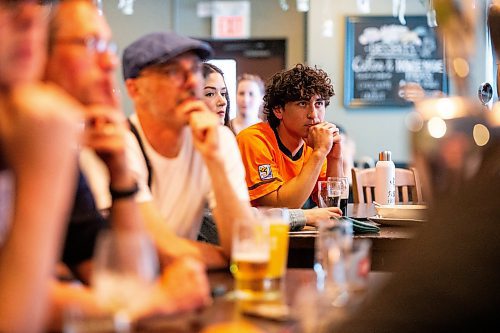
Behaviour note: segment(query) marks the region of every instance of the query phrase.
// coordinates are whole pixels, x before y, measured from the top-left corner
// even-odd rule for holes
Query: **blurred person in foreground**
[[[140,205],[147,226],[155,239],[168,232],[175,232],[178,236],[191,240],[201,258],[210,267],[227,267],[231,249],[232,225],[237,219],[249,219],[251,212],[244,180],[244,170],[234,137],[227,127],[220,126],[220,121],[200,99],[203,87],[202,61],[211,56],[212,50],[208,44],[173,33],[158,32],[145,35],[128,46],[123,53],[123,73],[128,93],[134,104],[135,113],[129,118],[132,130],[127,139],[127,151],[129,155],[129,164],[138,177],[139,192],[136,198]],[[204,208],[207,204],[213,212],[219,234],[221,246],[194,241],[199,233]],[[109,202],[109,190],[103,186],[95,188],[101,207],[105,209]],[[172,248],[173,253],[178,249]]]
[[[83,121],[81,106],[52,85],[38,83],[45,57],[46,27],[50,8],[36,1],[2,1],[0,6],[0,227],[0,332],[41,332],[47,316],[51,281],[62,242],[76,184],[77,166],[77,147],[81,138],[81,125]]]
[[[54,16],[50,23],[49,52],[45,76],[46,80],[57,84],[85,106],[86,127],[85,131],[86,147],[81,150],[80,156],[82,160],[88,155],[98,158],[110,176],[104,184],[112,193],[112,204],[110,208],[111,227],[122,232],[143,232],[145,227],[141,213],[134,197],[138,190],[136,176],[126,164],[125,137],[128,132],[127,124],[118,104],[115,91],[114,72],[118,63],[111,39],[111,32],[105,19],[90,0],[67,0],[60,3],[54,10]],[[156,295],[148,309],[144,309],[145,315],[152,313],[169,313],[186,310],[205,305],[209,300],[209,289],[204,265],[197,260],[183,255],[181,246],[167,251],[162,246],[158,246],[163,257],[168,257],[168,263],[164,262],[162,277],[158,280]],[[88,288],[72,288],[69,284],[56,284],[53,313],[54,317],[53,322],[57,323],[64,308],[69,303],[80,303],[85,310],[95,311],[95,300],[90,296]],[[88,264],[84,276],[87,282],[90,275],[94,243],[98,232],[104,228],[100,223],[91,229],[90,236],[85,232],[74,235],[67,243],[75,242],[81,247],[88,248],[87,255],[79,265]],[[93,225],[100,216],[85,181],[85,205],[77,200],[80,218],[73,222],[82,230],[88,230],[85,225]],[[166,236],[171,246],[177,246],[179,238]],[[82,250],[73,246],[65,252]],[[91,171],[87,176],[94,177]]]
[[[495,84],[496,86],[497,98],[500,98],[500,0],[494,0],[488,9],[487,22],[488,27],[490,34],[491,42],[494,49],[495,54],[496,58],[496,72],[497,74]]]
[[[49,54],[45,76],[46,80],[56,83],[86,106],[86,116],[91,138],[89,149],[83,149],[81,153],[82,165],[86,156],[99,157],[104,163],[99,165],[108,171],[109,179],[103,183],[112,190],[111,216],[113,217],[113,225],[123,225],[124,221],[142,228],[142,216],[134,199],[138,188],[135,174],[126,164],[126,136],[129,132],[127,124],[117,101],[114,74],[118,62],[111,37],[111,31],[105,19],[90,0],[65,0],[57,7],[50,25],[49,44]],[[174,236],[168,239],[171,246],[180,246],[176,249],[181,253],[182,246],[174,242],[181,239]],[[98,173],[93,170],[86,170],[92,181]],[[170,260],[175,260],[179,254],[175,254]]]
[[[430,211],[427,223],[410,247],[406,248],[389,283],[381,289],[348,320],[340,323],[335,319],[332,323],[329,331],[342,332],[450,332],[469,330],[474,331],[495,331],[498,326],[497,312],[500,305],[500,294],[497,285],[500,272],[498,265],[500,261],[500,229],[497,224],[500,219],[500,206],[497,201],[500,196],[500,173],[481,172],[459,187],[456,192],[433,199],[434,210]],[[500,158],[497,148],[496,161]]]
[[[223,71],[215,65],[208,63],[203,63],[203,74],[205,81],[202,100],[209,106],[210,110],[219,116],[221,121],[227,120],[230,110],[229,96],[224,77]],[[336,212],[336,208],[320,208],[316,209],[290,209],[289,212],[291,230],[300,230],[306,225],[316,226],[321,221],[330,217],[332,213]],[[207,236],[214,234],[214,230],[205,221],[202,227],[202,231]],[[225,122],[227,127],[227,122]]]
[[[238,133],[237,140],[246,170],[246,180],[252,205],[257,206],[272,206],[294,208],[312,208],[317,199],[313,193],[317,192],[316,185],[318,180],[325,180],[330,176],[343,176],[341,138],[335,125],[324,120],[326,109],[334,92],[331,81],[323,70],[299,64],[293,68],[276,73],[268,82],[264,99],[264,113],[267,118],[267,122],[258,123]],[[330,212],[332,217],[338,216],[342,212],[338,209]]]
[[[500,219],[500,170],[499,166],[500,154],[500,105],[494,105],[492,111],[486,113],[489,123],[490,140],[484,147],[478,148],[482,157],[481,164],[475,174],[471,174],[464,180],[454,181],[453,191],[441,190],[434,184],[432,191],[432,203],[426,226],[405,253],[401,253],[401,259],[393,278],[353,315],[343,322],[332,322],[329,330],[339,332],[422,332],[495,331],[498,326],[497,312],[500,305],[500,290],[497,286],[500,270],[498,264],[500,260],[500,229],[497,224]],[[488,10],[488,26],[492,31],[491,36],[497,55],[500,48],[500,2],[495,0]],[[457,161],[464,164],[472,162],[462,155]],[[437,175],[426,175],[431,179]]]
[[[379,290],[351,316],[345,321],[340,322],[332,317],[332,321],[328,331],[344,332],[428,332],[495,331],[498,326],[497,312],[500,305],[500,291],[497,285],[500,274],[500,229],[498,225],[500,218],[500,166],[500,108],[494,107],[491,116],[489,129],[491,136],[489,142],[483,147],[475,146],[481,156],[481,164],[477,170],[469,173],[464,177],[443,180],[448,186],[440,187],[435,184],[430,190],[432,198],[427,221],[411,244],[402,251],[397,262],[392,263],[395,270],[387,284]],[[478,162],[470,155],[462,155],[455,160],[461,163]],[[425,169],[436,174],[425,175],[435,180],[437,172],[430,168]],[[464,141],[466,146],[473,140],[470,136],[468,141]],[[441,137],[439,145],[447,145]],[[433,144],[426,140],[425,144]],[[453,185],[453,191],[448,190]],[[465,137],[463,132],[460,137]]]

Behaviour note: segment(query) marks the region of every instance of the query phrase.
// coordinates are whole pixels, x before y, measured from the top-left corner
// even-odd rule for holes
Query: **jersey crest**
[[[272,179],[273,177],[271,166],[270,164],[266,164],[262,165],[259,165],[258,167],[259,175],[261,180],[265,180]]]

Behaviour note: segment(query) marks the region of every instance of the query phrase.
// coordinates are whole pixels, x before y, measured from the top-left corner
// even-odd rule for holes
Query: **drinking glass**
[[[101,308],[113,315],[115,322],[131,321],[141,312],[148,307],[152,294],[155,278],[158,272],[158,260],[154,246],[146,234],[137,232],[106,230],[99,235],[96,244],[91,285],[97,301]]]
[[[346,257],[346,274],[348,289],[350,292],[362,291],[366,289],[368,284],[368,277],[371,267],[371,240],[361,238],[353,241],[351,252],[349,250]]]
[[[321,221],[319,226],[318,237],[315,244],[315,259],[314,268],[317,278],[317,289],[330,299],[335,306],[342,306],[346,303],[348,298],[347,287],[347,271],[346,262],[347,256],[352,248],[353,237],[352,226],[349,222],[337,220],[333,225],[326,221]]]
[[[238,299],[252,300],[264,298],[265,292],[265,279],[268,267],[270,256],[270,249],[269,224],[267,219],[253,218],[249,220],[237,220],[234,225],[232,243],[232,250],[230,270],[235,279],[235,285],[234,296]]]
[[[286,271],[288,255],[288,247],[289,239],[288,235],[289,227],[289,212],[287,208],[258,207],[258,211],[257,218],[263,220],[267,220],[270,230],[270,258],[265,277],[265,299],[278,299],[283,295],[284,285],[284,276]]]
[[[328,181],[340,182],[341,192],[340,199],[340,203],[339,207],[341,208],[343,216],[347,216],[347,206],[349,195],[349,182],[347,177],[328,177]]]
[[[333,207],[340,207],[340,201],[342,190],[342,183],[337,180],[329,180],[325,181],[318,181],[318,205],[320,208]]]

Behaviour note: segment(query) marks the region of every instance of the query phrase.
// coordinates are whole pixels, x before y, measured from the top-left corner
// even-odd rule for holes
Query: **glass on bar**
[[[318,181],[318,205],[320,208],[333,207],[340,207],[340,203],[342,191],[342,182],[337,180],[329,180],[325,181]]]
[[[235,286],[234,295],[237,299],[250,300],[277,300],[283,295],[284,285],[284,277],[286,270],[288,254],[288,244],[289,216],[288,209],[284,208],[258,207],[255,211],[252,221],[238,221],[235,226],[233,237],[232,260],[230,269],[235,279]]]
[[[269,226],[267,219],[255,219],[249,220],[239,220],[235,223],[233,232],[231,262],[230,270],[235,279],[234,295],[237,299],[254,300],[264,298],[264,293],[265,279],[270,258],[270,249]]]
[[[283,293],[284,283],[284,276],[286,272],[288,253],[288,246],[289,240],[288,236],[289,226],[289,213],[287,208],[277,208],[261,207],[259,210],[260,219],[265,219],[268,221],[270,228],[270,258],[269,265],[266,272],[265,280],[266,299],[276,299],[281,297]]]
[[[349,182],[347,177],[328,177],[327,181],[340,182],[341,189],[340,202],[339,207],[341,208],[343,216],[347,216],[347,207],[349,196]]]

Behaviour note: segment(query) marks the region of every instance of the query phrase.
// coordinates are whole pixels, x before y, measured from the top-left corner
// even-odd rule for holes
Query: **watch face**
[[[485,105],[492,99],[493,95],[493,90],[492,85],[486,82],[481,84],[478,90],[478,97],[480,101],[483,105]]]

